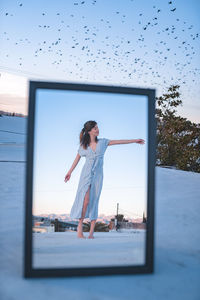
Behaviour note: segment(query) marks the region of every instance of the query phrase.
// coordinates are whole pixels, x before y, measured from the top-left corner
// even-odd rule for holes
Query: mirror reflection
[[[148,155],[147,151],[148,115],[148,97],[141,95],[78,91],[38,89],[36,94],[35,109],[33,163],[33,178],[32,237],[33,245],[32,254],[33,268],[58,268],[145,265],[146,232],[147,208],[147,185]]]

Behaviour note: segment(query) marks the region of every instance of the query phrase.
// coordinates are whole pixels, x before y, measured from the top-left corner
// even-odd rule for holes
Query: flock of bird
[[[171,69],[174,75],[169,78],[170,74],[166,73],[162,78],[162,83],[168,83],[170,78],[174,83],[186,84],[187,70],[187,66],[191,64],[195,51],[192,42],[199,38],[199,33],[189,35],[188,30],[193,31],[193,25],[187,26],[185,20],[181,26],[180,18],[175,18],[179,28],[181,27],[183,34],[178,33],[175,25],[168,25],[163,28],[159,24],[159,20],[162,20],[161,14],[162,10],[153,5],[156,16],[143,25],[142,17],[146,17],[146,13],[140,13],[137,18],[138,23],[137,27],[133,27],[133,20],[131,31],[136,32],[132,37],[121,36],[119,31],[115,31],[118,35],[113,37],[112,25],[113,16],[112,21],[100,17],[93,26],[87,24],[87,17],[81,16],[85,23],[82,27],[81,21],[77,24],[75,21],[76,14],[69,14],[69,22],[63,17],[63,13],[55,12],[56,20],[52,26],[45,23],[45,17],[48,16],[48,10],[41,13],[44,23],[36,25],[41,31],[38,39],[46,35],[44,30],[52,30],[52,42],[49,38],[37,43],[37,47],[33,52],[33,66],[40,65],[37,61],[39,57],[44,57],[48,54],[48,58],[54,58],[51,62],[57,69],[62,67],[61,71],[70,76],[74,76],[78,79],[91,79],[91,73],[101,76],[101,71],[97,72],[99,67],[105,66],[103,76],[105,81],[112,80],[113,74],[117,74],[123,83],[141,79],[146,83],[157,85],[161,69],[167,67],[168,60],[172,59],[172,64]],[[126,14],[116,11],[113,6],[113,14],[117,16],[118,28],[122,28],[124,24],[129,21]],[[77,15],[79,15],[78,6],[82,7],[90,4],[95,5],[97,1],[92,0],[90,1],[80,1],[72,2],[77,8]],[[31,40],[27,38],[13,42],[13,44],[23,46],[24,42],[31,44]],[[194,77],[199,74],[199,68],[190,68],[190,76],[193,75],[193,82],[195,81]],[[170,15],[171,14],[177,13],[176,7],[172,7],[173,5],[172,1],[168,1]],[[23,48],[21,48],[21,54],[19,58],[18,65],[23,67]],[[167,34],[173,41],[173,47],[169,47],[170,44],[166,38]],[[9,12],[5,12],[6,17],[14,17]],[[151,42],[151,46],[148,41],[150,33],[152,35]],[[4,32],[5,38],[10,39],[7,32]],[[149,27],[155,27],[155,32],[150,31]],[[19,3],[19,7],[23,8],[23,3]],[[181,62],[179,60],[179,55],[181,51]],[[56,30],[58,36],[54,39]],[[138,47],[145,50],[138,51]],[[69,34],[71,29],[71,41]],[[176,56],[173,61],[172,55]],[[7,53],[6,58],[10,57]],[[88,75],[84,78],[87,71]],[[161,40],[158,35],[162,36]],[[189,38],[191,42],[187,42]],[[180,48],[180,52],[176,48]],[[185,56],[183,61],[182,57]]]

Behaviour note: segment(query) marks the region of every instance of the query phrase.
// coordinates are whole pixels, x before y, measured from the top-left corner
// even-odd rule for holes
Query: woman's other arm
[[[127,139],[123,140],[110,140],[108,144],[108,146],[110,145],[123,144],[136,143],[143,144],[146,142],[142,139]]]
[[[70,179],[71,175],[71,174],[75,168],[79,161],[81,157],[79,154],[79,152],[76,156],[76,157],[71,167],[65,177],[64,181],[66,182]]]

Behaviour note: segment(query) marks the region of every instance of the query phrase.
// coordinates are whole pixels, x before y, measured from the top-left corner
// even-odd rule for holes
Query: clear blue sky
[[[116,213],[117,202],[119,205],[119,212],[124,213],[128,212],[128,216],[136,217],[138,215],[142,216],[143,211],[146,211],[147,159],[147,110],[148,98],[145,96],[123,95],[110,94],[106,93],[47,90],[38,89],[37,98],[35,127],[34,166],[34,213],[69,213],[75,197],[81,170],[85,162],[85,158],[83,156],[74,170],[70,179],[66,184],[63,179],[70,168],[76,156],[79,145],[79,135],[84,123],[88,120],[95,120],[99,128],[99,138],[104,137],[110,139],[133,139],[142,138],[146,141],[145,145],[134,144],[136,143],[108,146],[104,159],[104,180],[102,192],[99,204],[99,214],[103,213],[107,215]]]
[[[67,81],[105,83],[153,88],[156,88],[157,96],[161,95],[171,84],[180,84],[180,89],[184,106],[178,108],[178,112],[192,120],[200,123],[200,103],[199,98],[200,90],[199,73],[200,69],[199,48],[200,18],[199,19],[200,1],[196,0],[156,1],[140,0],[115,0],[57,1],[17,1],[5,0],[1,2],[0,21],[0,40],[1,44],[0,57],[0,68],[3,78],[3,72],[9,72],[27,77]],[[0,104],[5,101],[3,97]],[[12,85],[8,91],[12,89]]]

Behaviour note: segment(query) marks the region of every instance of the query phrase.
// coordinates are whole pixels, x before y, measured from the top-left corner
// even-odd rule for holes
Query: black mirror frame
[[[150,89],[118,86],[100,85],[73,83],[44,81],[29,81],[29,98],[28,109],[26,161],[25,205],[24,252],[24,271],[23,275],[25,278],[34,277],[59,277],[109,275],[147,273],[154,273],[154,222],[155,200],[155,174],[156,152],[156,129],[155,106],[155,89]],[[144,95],[148,97],[148,160],[147,183],[147,215],[146,242],[145,255],[146,257],[145,264],[140,266],[121,266],[105,267],[71,268],[58,268],[38,269],[32,268],[32,195],[33,163],[34,128],[36,92],[37,89],[50,89],[84,91],[139,95]]]

